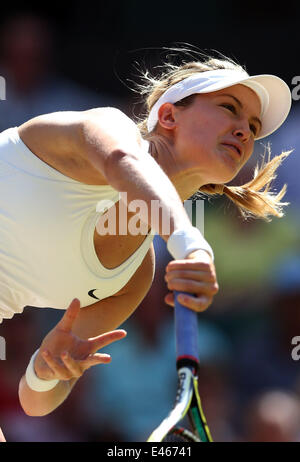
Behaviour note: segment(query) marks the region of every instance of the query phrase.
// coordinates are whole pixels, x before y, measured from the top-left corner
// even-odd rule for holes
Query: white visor
[[[155,127],[158,121],[158,112],[160,107],[166,103],[175,103],[193,94],[209,93],[224,89],[237,84],[242,84],[250,88],[256,93],[260,100],[261,104],[261,116],[262,127],[258,137],[255,139],[260,139],[269,135],[279,128],[286,118],[291,108],[291,93],[289,87],[283,80],[276,76],[270,75],[265,75],[249,76],[246,71],[242,70],[220,69],[219,70],[207,71],[195,74],[177,83],[168,89],[158,100],[152,108],[149,114],[147,124],[148,132],[151,132]]]

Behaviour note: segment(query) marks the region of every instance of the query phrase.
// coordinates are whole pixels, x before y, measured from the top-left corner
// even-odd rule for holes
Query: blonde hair
[[[201,187],[198,192],[210,195],[225,194],[238,208],[244,219],[251,218],[261,218],[267,221],[271,221],[271,216],[283,217],[283,207],[289,204],[281,201],[286,191],[286,186],[285,184],[278,194],[271,190],[272,183],[276,178],[276,172],[282,161],[293,151],[283,152],[271,160],[271,148],[267,145],[261,165],[256,164],[253,179],[247,183],[240,186],[231,186],[210,184]],[[158,66],[163,69],[158,76],[154,77],[150,76],[149,72],[145,71],[142,76],[144,83],[138,86],[138,91],[145,99],[146,113],[143,119],[137,123],[143,138],[150,140],[155,132],[148,133],[147,126],[147,121],[148,115],[151,109],[156,102],[168,88],[180,81],[196,73],[219,69],[230,69],[239,71],[245,69],[229,58],[222,56],[222,59],[212,57],[200,53],[201,58],[206,57],[200,61],[194,61],[184,62],[178,65],[167,62],[162,66]],[[174,104],[179,105],[187,105],[191,103],[195,95],[192,95]]]

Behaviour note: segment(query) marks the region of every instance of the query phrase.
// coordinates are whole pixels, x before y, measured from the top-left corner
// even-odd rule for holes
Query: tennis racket
[[[199,368],[198,347],[198,334],[197,313],[181,305],[177,300],[178,292],[174,291],[175,303],[175,325],[176,347],[176,363],[178,374],[178,381],[177,390],[174,407],[170,413],[152,433],[147,441],[152,442],[180,441],[185,442],[212,442],[212,438],[203,412],[198,389],[198,372]],[[186,419],[191,427],[187,429]]]

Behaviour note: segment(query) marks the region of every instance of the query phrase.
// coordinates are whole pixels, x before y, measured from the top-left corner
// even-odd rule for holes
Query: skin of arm
[[[153,279],[154,267],[154,254],[152,246],[137,271],[132,277],[123,292],[116,296],[109,297],[94,304],[87,307],[81,308],[79,313],[73,325],[72,332],[81,339],[87,339],[114,330],[128,318],[141,302],[150,288]],[[21,405],[25,413],[30,416],[41,416],[49,414],[59,406],[68,396],[78,379],[76,377],[69,380],[60,380],[58,384],[51,390],[44,392],[37,392],[28,387],[25,376],[22,376],[19,386],[19,397]],[[37,360],[43,363],[43,359],[37,357],[35,363],[35,370],[39,377],[36,364]],[[111,361],[107,360],[106,363]]]
[[[148,213],[146,217],[141,210],[141,220],[151,225],[162,237],[166,241],[173,231],[180,228],[189,228],[191,224],[175,187],[154,159],[143,150],[143,141],[137,127],[127,116],[117,109],[111,108],[100,108],[81,112],[65,112],[49,114],[32,119],[19,127],[19,133],[22,139],[38,157],[41,151],[44,159],[47,163],[47,155],[51,160],[51,164],[64,173],[76,179],[76,172],[80,171],[80,181],[92,184],[108,184],[120,192],[126,192],[128,202],[138,199],[144,201],[147,205]],[[151,219],[151,204],[153,200],[159,201],[162,213],[170,214],[170,229],[163,235],[160,220]]]
[[[32,152],[44,161],[65,174],[86,184],[109,184],[117,190],[127,192],[129,201],[142,198],[148,205],[149,213],[152,199],[159,200],[167,209],[172,204],[171,227],[184,227],[191,225],[175,188],[159,166],[149,155],[143,154],[141,149],[142,139],[134,123],[120,111],[110,108],[105,108],[79,112],[67,112],[55,113],[37,117],[20,126],[18,130],[22,140]],[[75,334],[86,339],[114,329],[132,313],[144,297],[150,287],[149,280],[153,278],[145,277],[145,265],[150,265],[147,257],[133,277],[136,281],[132,289],[116,297],[110,297],[95,304],[80,310],[80,315],[75,324]],[[21,378],[19,389],[20,402],[27,415],[44,415],[49,413],[63,402],[70,392],[77,379],[59,382],[55,388],[47,392],[35,392],[27,386],[25,378]],[[40,351],[35,361],[35,370],[39,377],[37,365],[42,359]],[[162,187],[162,181],[166,186],[165,191]],[[142,288],[137,294],[136,287]],[[83,172],[87,172],[85,178]]]
[[[135,124],[122,112],[112,108],[103,108],[80,112],[67,112],[55,113],[37,117],[20,126],[18,130],[21,138],[28,148],[44,161],[64,174],[74,179],[87,184],[109,184],[120,192],[127,192],[127,201],[142,200],[148,205],[148,216],[144,217],[145,222],[150,223],[166,242],[173,230],[190,227],[191,223],[183,207],[182,202],[175,188],[167,176],[154,159],[143,151],[141,136]],[[135,310],[146,294],[151,284],[152,277],[145,277],[145,266],[148,260],[147,257],[131,280],[138,279],[131,288],[115,297],[111,297],[81,309],[74,323],[74,335],[84,338],[89,338],[110,331],[120,325]],[[61,379],[55,388],[47,392],[35,392],[28,387],[23,376],[19,388],[20,402],[26,414],[38,416],[49,414],[65,400],[78,378]],[[191,298],[185,305],[197,311],[204,310],[211,302],[212,296],[216,291],[215,284],[214,266],[208,254],[204,251],[197,251],[206,255],[206,260],[203,264],[203,256],[200,257],[201,268],[194,268],[192,285],[187,286],[190,271],[181,271],[181,277],[185,279],[184,283],[173,279],[171,290],[186,290],[192,293],[201,293],[206,290],[206,300]],[[170,229],[167,234],[163,234],[159,223],[151,222],[151,200],[159,201],[161,209],[170,215]],[[42,379],[59,378],[59,375],[47,375],[42,348],[34,363],[36,374]],[[207,282],[202,278],[207,275],[213,279]],[[197,264],[197,260],[192,260],[191,265]],[[60,359],[60,355],[56,355],[55,359]]]

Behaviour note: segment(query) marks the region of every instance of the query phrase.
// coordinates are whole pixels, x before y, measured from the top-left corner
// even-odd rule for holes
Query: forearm
[[[119,191],[127,193],[127,206],[134,205],[132,202],[136,200],[141,201],[141,207],[138,208],[139,215],[142,221],[150,226],[166,240],[171,235],[174,230],[189,227],[191,223],[185,211],[181,200],[174,186],[156,162],[149,156],[142,153],[137,156],[125,153],[122,151],[115,151],[109,158],[106,166],[105,175],[110,185]],[[136,202],[136,206],[140,205]]]
[[[72,379],[68,381],[59,381],[57,385],[52,389],[48,391],[42,392],[37,392],[33,390],[27,385],[26,380],[24,375],[20,380],[19,387],[19,397],[20,403],[25,413],[30,416],[42,416],[46,415],[50,413],[54,410],[67,398],[71,391],[77,379]]]

